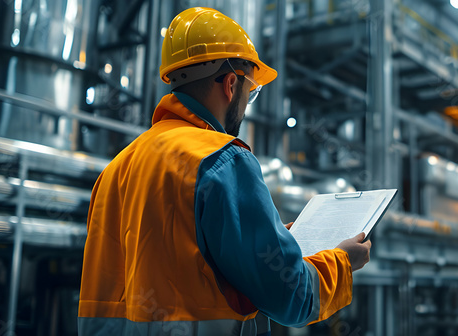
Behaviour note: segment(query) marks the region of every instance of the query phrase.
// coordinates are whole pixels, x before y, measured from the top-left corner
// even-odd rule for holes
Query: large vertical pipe
[[[392,97],[393,93],[392,70],[392,38],[393,34],[392,29],[392,0],[370,0],[371,9],[368,24],[370,44],[369,46],[370,50],[368,76],[368,105],[366,143],[367,143],[367,169],[370,174],[370,178],[367,182],[367,188],[388,188],[396,186],[393,176],[393,170],[398,168],[393,165],[392,156],[390,152],[393,139],[393,132],[394,118]]]
[[[14,332],[16,324],[16,317],[18,297],[19,291],[20,275],[22,256],[22,247],[23,243],[22,228],[22,220],[24,215],[25,205],[25,193],[24,182],[27,178],[27,157],[20,157],[19,166],[19,172],[20,184],[16,209],[17,222],[15,226],[12,265],[10,289],[8,313],[7,336],[15,336]]]
[[[148,128],[151,124],[151,119],[153,99],[153,93],[155,74],[159,72],[157,59],[159,55],[160,46],[158,42],[160,38],[159,15],[160,17],[160,0],[148,0],[148,9],[147,38],[145,44],[145,54],[143,78],[142,99],[142,104],[143,126]]]
[[[156,39],[154,42],[157,48],[155,51],[156,53],[156,71],[154,71],[155,89],[155,106],[159,103],[163,96],[170,93],[170,85],[166,85],[160,78],[159,73],[159,68],[161,64],[161,54],[163,38],[159,33]],[[159,10],[160,14],[158,21],[159,21],[159,29],[168,27],[174,16],[174,1],[160,1],[160,6]]]
[[[272,87],[272,106],[274,107],[274,111],[270,111],[273,123],[272,131],[269,135],[268,143],[269,141],[268,155],[284,159],[286,154],[282,152],[282,133],[281,122],[283,118],[284,86],[285,88],[285,69],[286,47],[287,32],[286,9],[286,0],[277,0],[276,25],[274,63],[274,68],[278,71],[278,75],[275,81],[271,83]]]
[[[394,165],[394,156],[390,151],[392,146],[394,118],[393,107],[393,90],[392,41],[392,15],[393,9],[392,0],[370,0],[370,14],[368,18],[369,53],[368,67],[367,98],[368,109],[366,127],[366,162],[367,178],[365,187],[369,189],[390,188],[395,186],[394,169],[400,169]],[[382,336],[384,331],[383,311],[382,307],[383,301],[383,287],[375,286],[375,295],[373,305],[367,308],[374,313],[374,336]]]

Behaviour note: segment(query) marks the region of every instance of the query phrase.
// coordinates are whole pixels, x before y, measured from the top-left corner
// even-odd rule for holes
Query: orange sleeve
[[[330,250],[326,250],[316,253],[315,255],[303,258],[312,274],[312,279],[316,286],[313,286],[314,298],[319,298],[319,302],[314,302],[314,308],[319,309],[319,314],[317,319],[309,323],[310,324],[324,320],[328,318],[337,311],[351,303],[352,297],[352,272],[351,265],[349,260],[348,253],[339,248]]]

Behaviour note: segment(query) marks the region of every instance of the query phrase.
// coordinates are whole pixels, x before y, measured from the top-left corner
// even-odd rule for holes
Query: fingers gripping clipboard
[[[392,202],[397,192],[397,189],[385,189],[381,190],[363,191],[348,193],[326,194],[318,195],[312,198],[307,204],[292,226],[290,231],[300,246],[303,256],[309,256],[323,250],[335,248],[340,242],[346,239],[351,238],[361,232],[365,233],[365,240],[369,238],[374,228],[379,222]]]

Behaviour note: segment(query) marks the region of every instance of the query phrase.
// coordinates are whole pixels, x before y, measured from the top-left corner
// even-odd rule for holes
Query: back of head
[[[241,59],[255,63],[253,78],[261,85],[267,84],[276,78],[277,72],[263,63],[259,58],[254,46],[249,37],[240,25],[230,18],[211,8],[196,7],[185,10],[174,18],[166,32],[162,48],[162,64],[160,68],[161,79],[168,84],[172,84],[172,90],[183,85],[214,75],[218,72],[226,59]]]

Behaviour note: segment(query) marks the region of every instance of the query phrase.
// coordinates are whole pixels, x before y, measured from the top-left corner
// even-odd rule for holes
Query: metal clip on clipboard
[[[336,193],[335,196],[336,199],[341,199],[356,198],[360,198],[362,194],[362,192],[350,192],[348,193]]]

